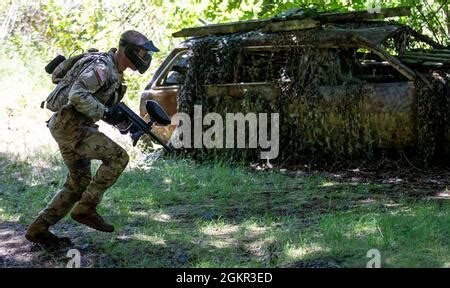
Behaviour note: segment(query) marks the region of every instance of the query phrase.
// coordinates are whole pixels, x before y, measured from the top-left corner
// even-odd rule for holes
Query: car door
[[[155,74],[153,78],[141,95],[140,112],[141,115],[144,119],[148,117],[145,107],[145,100],[155,100],[164,108],[171,118],[177,111],[177,97],[181,86],[184,82],[186,74],[187,67],[188,53],[188,49],[174,49],[169,55]],[[166,127],[155,126],[154,130],[162,138],[167,141],[170,137],[176,125],[170,125]]]

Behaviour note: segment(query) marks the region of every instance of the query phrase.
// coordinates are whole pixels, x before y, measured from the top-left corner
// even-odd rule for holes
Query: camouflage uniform
[[[74,80],[69,93],[69,103],[57,112],[53,114],[48,123],[49,130],[57,143],[64,161],[69,171],[64,185],[40,215],[49,225],[53,225],[65,216],[78,200],[79,202],[74,209],[82,203],[96,206],[101,200],[105,190],[114,184],[127,165],[129,158],[125,150],[98,130],[98,126],[93,123],[102,118],[105,111],[105,106],[112,106],[121,100],[118,91],[121,85],[123,76],[117,69],[117,60],[114,49],[107,54],[101,56],[82,70],[80,75]],[[91,175],[91,168],[90,163],[92,159],[103,160],[101,165],[92,179]]]

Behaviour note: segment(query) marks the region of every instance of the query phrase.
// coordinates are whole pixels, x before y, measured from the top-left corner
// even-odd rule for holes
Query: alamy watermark
[[[377,249],[371,249],[367,252],[366,257],[368,258],[372,258],[367,262],[366,267],[367,268],[381,268],[381,254],[379,250]]]
[[[71,249],[67,252],[66,256],[71,259],[67,262],[66,267],[67,268],[80,268],[81,264],[81,254],[79,250],[77,249]]]
[[[248,113],[244,115],[243,113],[226,113],[225,121],[219,113],[208,113],[203,116],[202,105],[194,105],[194,120],[186,113],[177,113],[172,118],[172,124],[177,126],[172,139],[172,144],[174,148],[205,148],[209,149],[218,148],[261,148],[260,158],[269,160],[277,158],[279,153],[279,113]],[[194,131],[192,140],[192,126]],[[205,126],[209,127],[204,131]]]

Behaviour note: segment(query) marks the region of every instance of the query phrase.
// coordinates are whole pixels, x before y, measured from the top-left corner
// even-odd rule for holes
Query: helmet
[[[136,31],[130,30],[123,33],[120,40],[119,45],[124,47],[124,52],[126,56],[133,64],[136,68],[141,74],[145,73],[148,69],[151,63],[153,54],[160,51],[154,44],[143,35]]]

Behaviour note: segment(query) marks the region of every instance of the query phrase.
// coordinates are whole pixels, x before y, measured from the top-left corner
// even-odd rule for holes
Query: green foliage
[[[349,1],[337,0],[248,0],[244,1],[238,0],[223,1],[215,0],[211,0],[205,13],[205,18],[215,23],[230,20],[237,20],[236,16],[241,20],[246,20],[258,18],[268,18],[279,14],[284,11],[295,8],[308,9],[314,9],[320,12],[326,11],[331,12],[354,10],[362,10],[378,6],[386,8],[391,7],[401,7],[406,6],[412,8],[412,16],[407,18],[397,19],[401,22],[411,26],[419,32],[427,34],[436,40],[441,43],[448,43],[448,17],[445,12],[448,11],[448,0],[395,0],[391,1],[379,0],[353,0]]]
[[[104,49],[116,44],[120,33],[126,29],[133,28],[148,34],[163,50],[162,57],[174,43],[169,34],[184,27],[200,25],[199,19],[203,19],[211,23],[271,17],[289,9],[298,8],[313,8],[319,11],[327,11],[332,12],[350,10],[365,9],[379,4],[384,7],[408,6],[413,7],[413,16],[406,20],[401,20],[419,30],[434,30],[439,38],[443,38],[445,34],[445,19],[446,0],[430,1],[408,0],[378,1],[354,0],[350,1],[336,0],[236,0],[222,1],[216,0],[162,1],[156,0],[146,1],[142,0],[124,1],[94,1],[80,0],[75,2],[67,1],[42,0],[29,4],[10,0],[3,1],[0,5],[2,12],[0,20],[5,21],[7,14],[12,11],[15,5],[19,5],[18,9],[15,14],[16,20],[6,38],[22,48],[34,47],[47,56],[52,55],[57,51],[67,54],[76,49],[87,49],[93,46]]]

